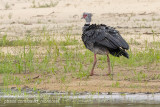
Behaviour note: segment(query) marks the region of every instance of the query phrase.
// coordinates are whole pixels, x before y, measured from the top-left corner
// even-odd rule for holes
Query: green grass
[[[130,58],[128,59],[126,59],[122,57],[115,62],[117,62],[123,65],[126,65],[132,67],[136,67],[145,65],[154,63],[155,62],[159,63],[160,61],[160,50],[150,49],[146,48],[146,49],[145,51],[141,50],[135,50],[135,52],[133,52],[130,50],[128,51],[129,55]]]
[[[32,2],[32,6],[30,7],[35,8],[47,8],[54,7],[59,4],[57,3],[59,2],[54,2],[50,1],[49,3],[42,3],[44,4],[37,2],[39,3],[35,3],[35,0]]]
[[[65,40],[63,40],[59,41],[53,38],[47,33],[45,31],[45,27],[43,32],[42,30],[42,39],[35,40],[31,35],[27,36],[23,39],[19,39],[11,40],[8,39],[7,34],[2,36],[1,40],[0,38],[0,73],[6,75],[3,79],[5,85],[16,84],[16,85],[21,84],[22,84],[21,80],[17,77],[12,78],[14,77],[9,78],[7,75],[11,74],[32,73],[53,73],[57,78],[60,82],[65,83],[69,77],[66,75],[70,74],[72,78],[87,79],[89,78],[89,73],[92,67],[93,61],[93,53],[86,49],[82,42],[75,38],[75,36],[69,33],[65,34],[64,36]],[[136,67],[142,67],[147,66],[150,70],[153,63],[154,64],[159,64],[160,62],[160,52],[159,47],[160,42],[155,42],[155,41],[151,43],[152,47],[150,47],[148,41],[145,42],[145,46],[143,50],[134,49],[133,50],[132,45],[140,46],[141,44],[137,42],[133,39],[131,39],[130,44],[131,49],[127,51],[129,54],[129,59],[122,57],[118,58],[111,55],[110,56],[111,65],[112,71],[113,73],[116,69],[114,68],[123,68],[130,69],[131,72],[135,72],[133,77],[132,80],[139,81],[145,80],[147,78],[148,80],[149,76],[148,75],[142,72],[138,73],[135,70]],[[102,71],[107,68],[107,56],[99,55],[97,55],[97,68]],[[23,49],[17,54],[13,55],[9,53],[2,53],[1,49],[5,47],[13,47],[17,48],[20,47]],[[43,53],[39,52],[38,51],[37,46],[43,48],[47,51]],[[112,87],[119,87],[119,82],[117,82],[112,84]],[[42,80],[41,80],[36,81],[40,84]],[[125,76],[126,80],[127,79],[131,77]]]
[[[78,40],[74,39],[76,38],[71,39],[73,38],[68,38],[65,40],[61,41],[57,41],[53,39],[47,38],[48,39],[44,41],[40,40],[34,40],[30,37],[26,37],[25,39],[21,39],[20,41],[20,39],[14,40],[8,40],[7,35],[8,34],[4,35],[3,36],[1,40],[0,38],[0,46],[22,46],[26,45],[33,46],[52,46],[59,45],[64,46],[73,45],[77,45],[79,44]]]
[[[9,6],[8,1],[5,5],[5,9],[8,10],[10,8],[10,4]]]
[[[22,83],[20,79],[21,78],[15,77],[17,76],[8,75],[6,74],[3,78],[3,80],[4,86],[13,85],[20,85]]]

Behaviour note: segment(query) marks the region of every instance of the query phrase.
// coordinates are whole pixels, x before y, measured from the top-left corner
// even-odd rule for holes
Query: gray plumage
[[[86,21],[87,22],[91,22],[91,17],[94,16],[90,13],[88,13],[84,12],[83,15],[82,19],[84,16]]]
[[[129,56],[127,52],[125,51],[129,49],[129,45],[128,44],[122,37],[119,32],[112,27],[110,27],[106,25],[102,24],[98,25],[94,24],[90,25],[92,14],[90,13],[85,13],[87,12],[83,13],[83,17],[81,18],[85,19],[86,22],[82,29],[83,33],[82,36],[82,40],[84,43],[85,47],[94,53],[94,59],[93,66],[90,73],[91,77],[94,73],[94,68],[96,64],[97,61],[96,54],[107,55],[108,69],[109,72],[107,73],[109,74],[111,73],[110,62],[109,53],[114,56],[119,57],[119,56],[123,56],[127,58],[129,58]]]
[[[124,51],[129,49],[129,45],[127,43],[122,37],[119,33],[118,31],[113,28],[102,24],[100,25],[93,24],[87,27],[86,25],[82,35],[82,40],[84,43],[87,49],[88,49],[97,54],[106,54],[107,51],[109,51],[109,53],[113,55],[118,57],[123,55],[124,56],[128,58],[129,58],[128,52]]]

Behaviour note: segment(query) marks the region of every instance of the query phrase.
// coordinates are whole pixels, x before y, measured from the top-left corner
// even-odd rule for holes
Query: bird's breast
[[[109,51],[108,50],[106,47],[96,46],[92,43],[87,44],[85,45],[87,49],[88,49],[93,52],[93,53],[103,55],[107,55],[105,54]]]
[[[107,48],[99,47],[94,47],[93,53],[94,52],[95,54],[106,55],[108,51],[108,49]]]

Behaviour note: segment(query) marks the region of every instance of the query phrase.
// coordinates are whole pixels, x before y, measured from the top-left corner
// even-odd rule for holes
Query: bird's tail
[[[124,50],[119,48],[120,49],[113,50],[109,50],[110,54],[112,54],[114,56],[118,57],[123,55],[124,57],[129,58],[129,57],[128,53]]]
[[[123,52],[122,50],[122,55],[125,57],[129,59],[129,57],[128,53],[124,50]]]

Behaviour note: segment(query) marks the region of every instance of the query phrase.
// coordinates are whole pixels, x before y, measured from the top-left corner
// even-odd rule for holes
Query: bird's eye
[[[83,15],[84,19],[87,15]]]

